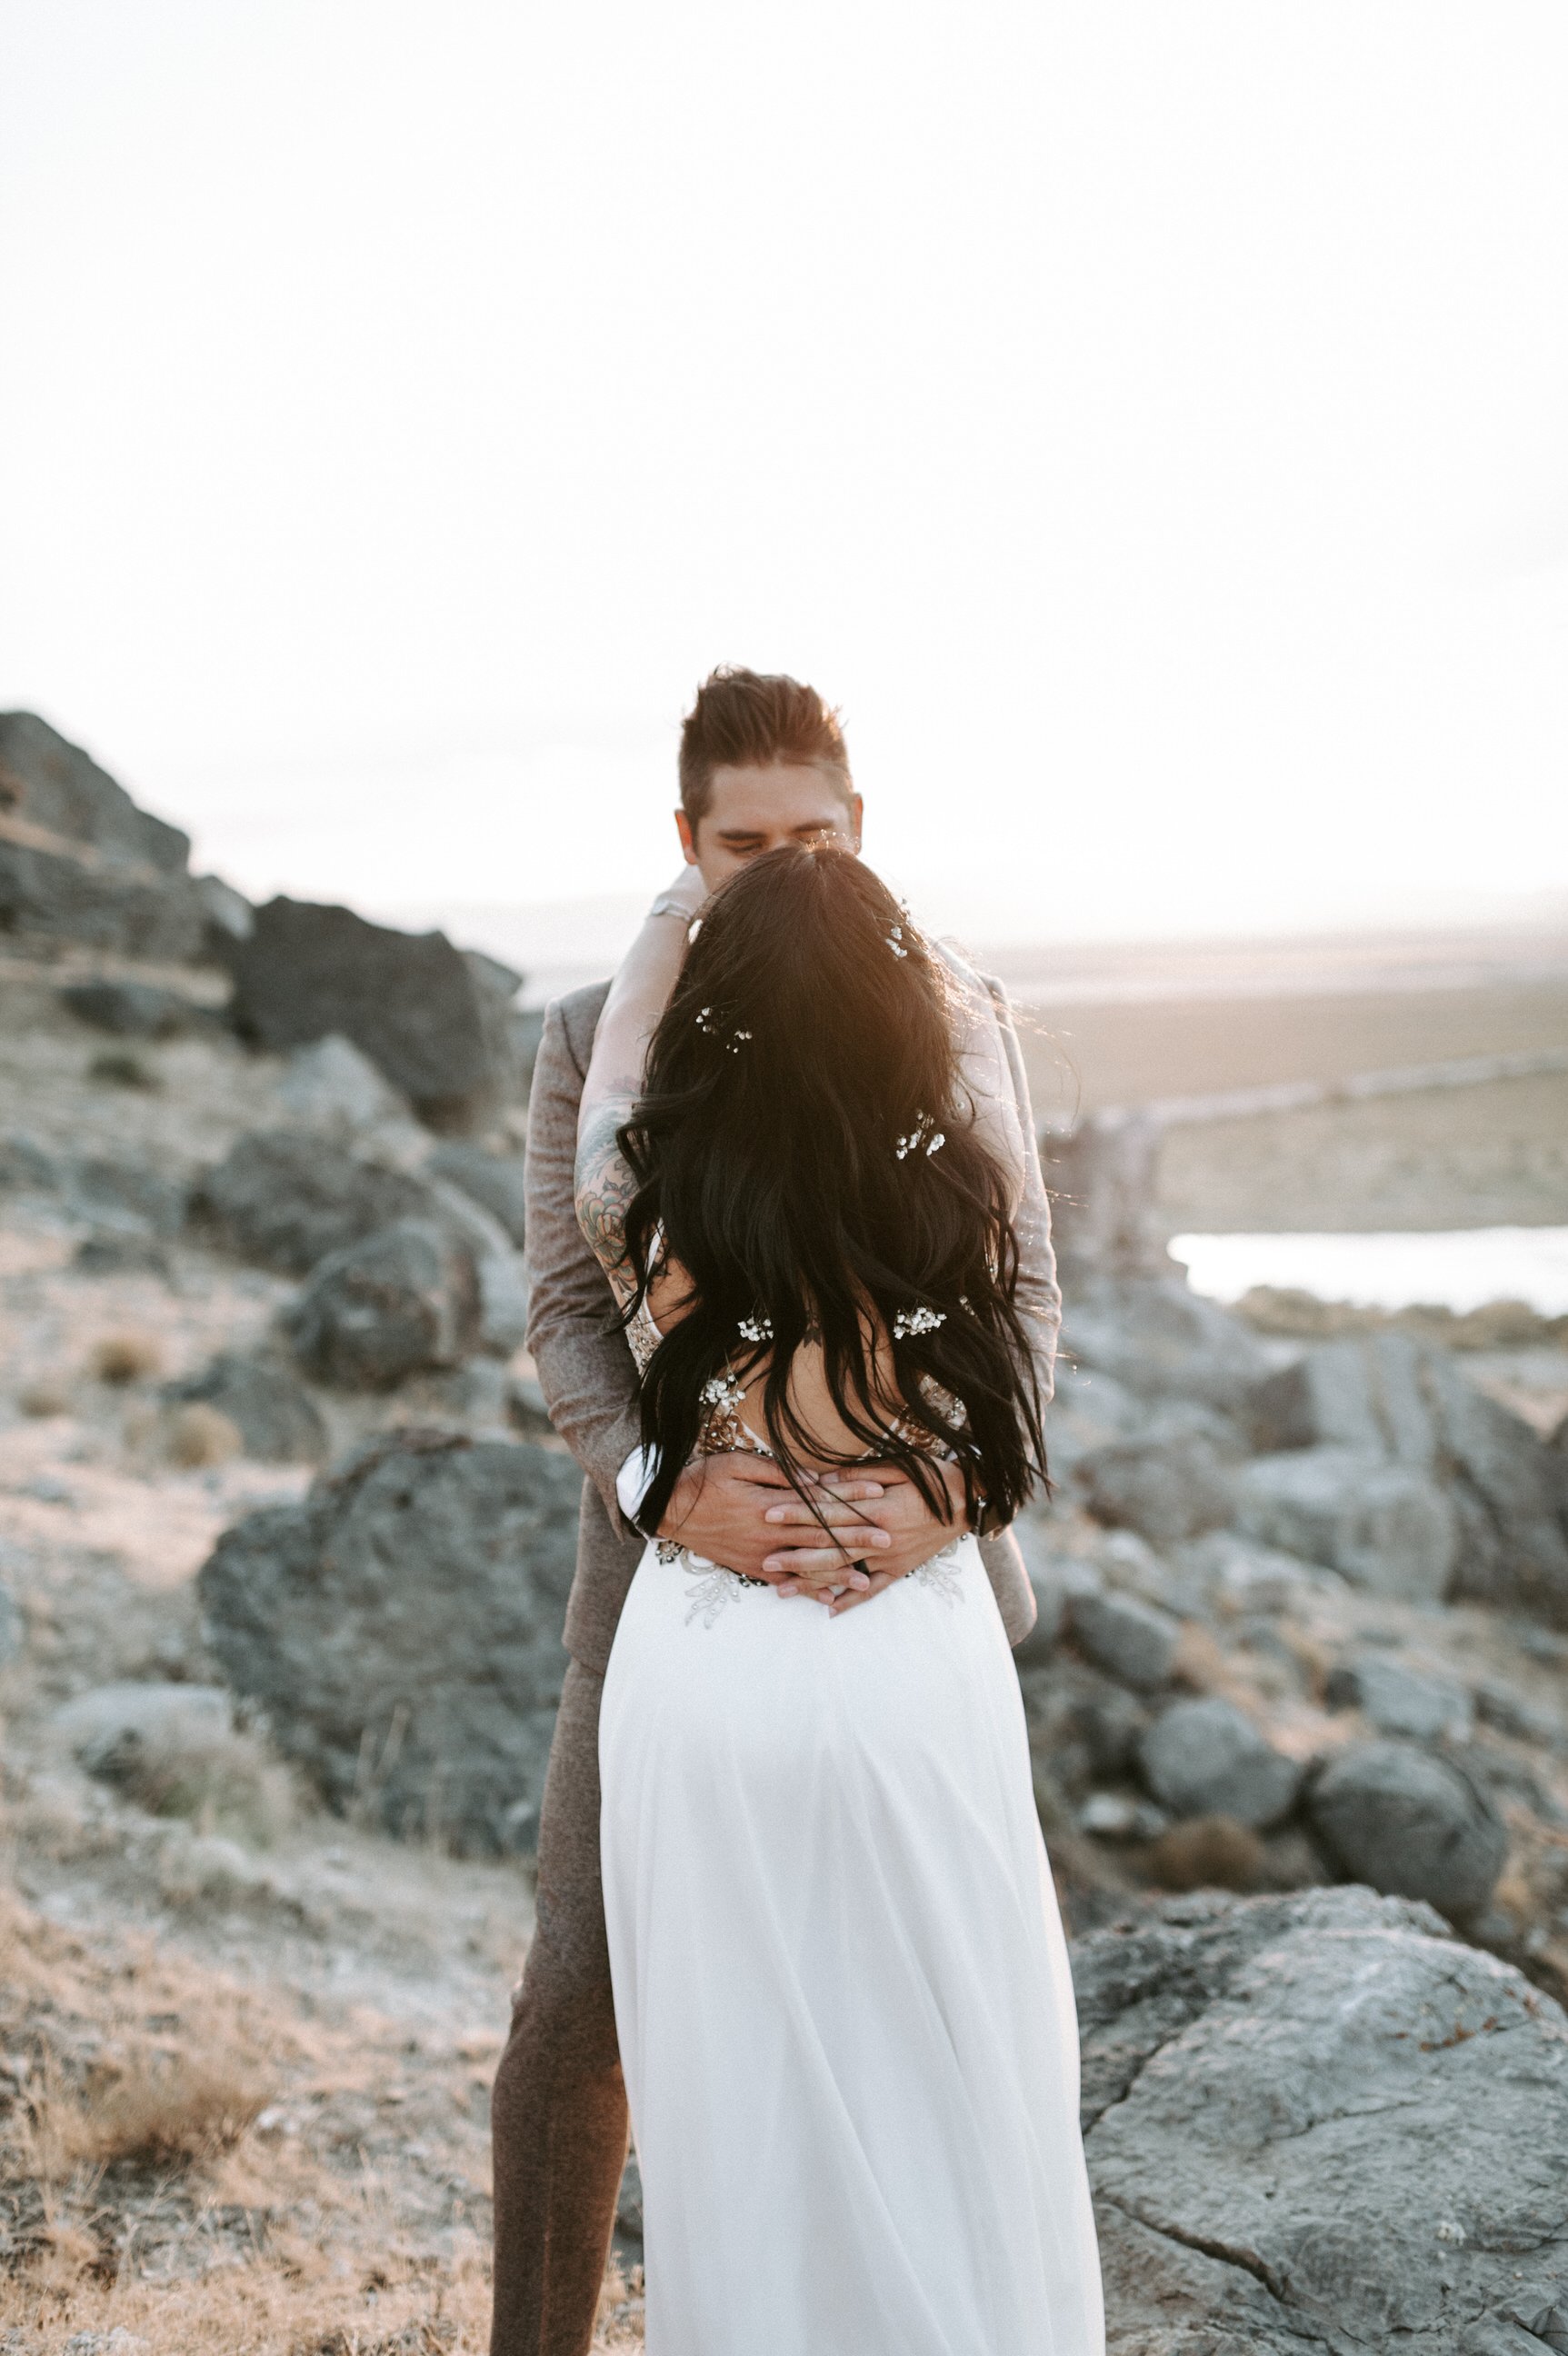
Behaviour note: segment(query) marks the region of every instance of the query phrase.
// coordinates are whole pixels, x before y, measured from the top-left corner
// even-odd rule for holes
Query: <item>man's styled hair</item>
[[[774,764],[818,767],[830,774],[847,805],[854,792],[848,757],[838,713],[816,691],[784,674],[757,674],[746,667],[720,666],[704,680],[682,725],[679,761],[681,801],[693,828],[708,811],[714,771],[722,766],[765,766]]]

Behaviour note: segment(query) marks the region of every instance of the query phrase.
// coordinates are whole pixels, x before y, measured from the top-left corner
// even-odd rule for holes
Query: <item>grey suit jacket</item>
[[[625,1598],[646,1542],[621,1514],[616,1492],[617,1474],[640,1440],[636,1368],[624,1334],[609,1328],[614,1301],[605,1275],[582,1234],[575,1209],[575,1170],[580,1097],[607,981],[572,993],[548,1007],[531,1092],[525,1178],[531,1300],[527,1338],[553,1422],[585,1472],[576,1569],[565,1620],[564,1644],[582,1667],[603,1675]],[[1060,1311],[1046,1198],[1022,1055],[1000,985],[990,983],[1001,1016],[1028,1154],[1025,1192],[1017,1219],[1020,1265],[1017,1304],[1035,1351],[1043,1400],[1050,1398]],[[981,1548],[1010,1642],[1016,1645],[1033,1624],[1036,1606],[1015,1540],[1005,1531],[982,1539]]]

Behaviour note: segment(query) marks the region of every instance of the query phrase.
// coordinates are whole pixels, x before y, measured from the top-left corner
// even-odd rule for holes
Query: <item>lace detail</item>
[[[907,1575],[918,1584],[929,1588],[950,1606],[964,1600],[964,1589],[958,1558],[964,1539],[961,1537],[953,1540],[938,1553]]]
[[[703,1626],[711,1629],[727,1604],[746,1590],[766,1588],[768,1582],[731,1569],[697,1556],[668,1540],[657,1543],[658,1558],[663,1563],[682,1562],[695,1577],[686,1591],[689,1607],[685,1615],[685,1625],[700,1619]]]

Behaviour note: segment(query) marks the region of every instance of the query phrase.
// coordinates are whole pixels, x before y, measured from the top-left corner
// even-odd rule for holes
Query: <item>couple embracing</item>
[[[681,877],[658,897],[615,980],[552,1006],[535,1073],[527,1156],[532,1347],[554,1423],[586,1472],[564,1691],[540,1825],[537,1925],[494,2094],[496,2265],[493,2356],[581,2356],[588,2349],[631,2118],[643,2179],[649,2356],[1101,2356],[1103,2329],[1096,2246],[1079,2130],[1077,2028],[1063,1936],[1035,1809],[1023,1708],[1010,1654],[1035,1609],[1010,1523],[1040,1479],[1059,1301],[1023,1064],[1003,996],[928,937],[859,855],[861,815],[835,714],[792,680],[725,669],[702,688],[681,740]]]

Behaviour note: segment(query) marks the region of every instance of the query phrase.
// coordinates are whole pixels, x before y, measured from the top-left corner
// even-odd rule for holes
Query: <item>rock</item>
[[[63,1173],[59,1162],[31,1138],[20,1133],[0,1137],[0,1189],[32,1192],[54,1192],[63,1183]]]
[[[93,1774],[113,1780],[129,1780],[148,1758],[205,1751],[232,1732],[232,1698],[223,1687],[191,1684],[118,1682],[90,1689],[54,1711],[50,1727],[69,1746],[80,1763]]]
[[[1084,1490],[1090,1512],[1101,1522],[1115,1526],[1130,1526],[1155,1546],[1179,1542],[1229,1523],[1234,1507],[1233,1486],[1210,1443],[1200,1437],[1183,1440],[1133,1440],[1111,1443],[1082,1454],[1076,1464],[1075,1478]]]
[[[1453,1920],[1464,1920],[1486,1907],[1508,1852],[1506,1831],[1486,1791],[1456,1762],[1401,1740],[1386,1740],[1354,1747],[1335,1756],[1314,1779],[1307,1793],[1307,1812],[1317,1840],[1346,1876],[1387,1893],[1425,1900]]]
[[[1281,2356],[1411,2348],[1473,2356],[1535,2356],[1568,2338],[1568,2023],[1558,2007],[1505,1963],[1454,1941],[1430,1910],[1359,1890],[1326,1890],[1246,1900],[1208,1895],[1171,1901],[1075,1944],[1072,1959],[1082,2042],[1085,2146],[1097,2207],[1112,2350],[1126,2356]]]
[[[1324,1446],[1260,1457],[1244,1468],[1238,1479],[1237,1526],[1243,1535],[1297,1556],[1329,1564],[1360,1588],[1389,1598],[1440,1601],[1450,1590],[1459,1550],[1460,1525],[1455,1507],[1434,1478],[1415,1469],[1346,1448]]]
[[[1155,1121],[1133,1111],[1108,1110],[1083,1119],[1069,1138],[1047,1137],[1041,1141],[1052,1200],[1052,1229],[1059,1264],[1073,1288],[1093,1275],[1142,1277],[1169,1275],[1172,1266],[1156,1211],[1159,1128]]]
[[[1461,1596],[1530,1612],[1568,1626],[1568,1505],[1552,1453],[1527,1422],[1473,1387],[1448,1355],[1400,1333],[1386,1333],[1324,1344],[1256,1387],[1251,1406],[1259,1442],[1271,1449],[1345,1446],[1412,1468],[1438,1482],[1449,1492],[1463,1534],[1455,1590]]]
[[[428,1217],[438,1207],[432,1191],[418,1177],[368,1162],[310,1130],[284,1130],[249,1133],[238,1139],[224,1160],[205,1175],[192,1205],[194,1214],[217,1244],[238,1256],[290,1274],[305,1276],[324,1258],[404,1217]]]
[[[1092,1373],[1112,1376],[1136,1397],[1201,1403],[1226,1414],[1246,1408],[1269,1366],[1266,1354],[1248,1328],[1221,1307],[1192,1292],[1178,1276],[1159,1278],[1097,1277],[1070,1294],[1063,1342]]]
[[[201,1025],[208,1012],[175,990],[142,982],[101,980],[65,986],[58,992],[62,1002],[83,1022],[119,1036],[159,1040]]]
[[[288,1368],[269,1358],[235,1352],[220,1353],[199,1372],[164,1385],[162,1395],[168,1403],[207,1403],[230,1419],[238,1431],[246,1455],[261,1462],[321,1462],[328,1454],[328,1438],[326,1423],[309,1393]]]
[[[499,1356],[510,1357],[524,1340],[528,1316],[528,1290],[523,1263],[501,1225],[472,1194],[434,1173],[428,1179],[435,1217],[466,1245],[475,1262],[479,1290],[479,1338],[483,1346]]]
[[[84,1237],[73,1253],[72,1265],[81,1273],[92,1275],[139,1273],[170,1277],[173,1264],[166,1248],[150,1236],[110,1229]]]
[[[21,1612],[8,1590],[0,1586],[0,1669],[20,1655],[25,1642],[25,1626]]]
[[[194,878],[194,887],[206,922],[209,951],[221,963],[222,954],[231,944],[248,939],[254,929],[254,909],[242,894],[215,875],[206,874]]]
[[[1093,1664],[1122,1682],[1142,1690],[1154,1690],[1169,1681],[1180,1636],[1180,1622],[1169,1614],[1126,1594],[1088,1593],[1076,1596],[1070,1607],[1070,1631],[1080,1648]]]
[[[1452,1681],[1418,1673],[1380,1653],[1369,1651],[1334,1667],[1326,1680],[1326,1697],[1332,1706],[1359,1708],[1380,1732],[1430,1742],[1445,1737],[1467,1741],[1473,1730],[1474,1713],[1469,1696]]]
[[[1148,1802],[1120,1794],[1099,1792],[1090,1794],[1078,1810],[1075,1820],[1079,1830],[1090,1837],[1118,1842],[1155,1840],[1165,1830],[1168,1822],[1163,1812]]]
[[[389,1389],[418,1372],[456,1365],[478,1344],[479,1288],[472,1255],[446,1227],[431,1220],[408,1218],[331,1254],[318,1263],[299,1299],[285,1314],[283,1324],[302,1365],[320,1381],[346,1388]]]
[[[421,1117],[438,1128],[466,1128],[495,1108],[508,1092],[513,1068],[506,1017],[518,978],[490,960],[460,952],[438,931],[417,936],[369,923],[349,909],[276,898],[256,911],[250,937],[231,944],[225,958],[235,978],[231,1016],[242,1034],[274,1051],[303,1045],[335,1032],[349,1039],[413,1103]]]
[[[1292,1806],[1301,1780],[1296,1763],[1275,1751],[1241,1712],[1220,1697],[1176,1701],[1143,1736],[1139,1760],[1152,1795],[1176,1816],[1227,1815],[1250,1827],[1262,1828],[1279,1821]]]
[[[1342,1573],[1229,1532],[1214,1532],[1174,1550],[1172,1567],[1201,1587],[1228,1613],[1277,1612],[1298,1606],[1316,1590],[1343,1587]]]
[[[33,713],[0,713],[0,931],[44,939],[81,941],[120,954],[178,962],[197,956],[202,946],[205,919],[187,867],[188,838],[138,808],[122,787],[83,753]]]
[[[370,1058],[340,1033],[330,1033],[292,1052],[278,1093],[290,1122],[349,1137],[383,1124],[412,1121],[412,1108],[407,1098],[389,1083]]]
[[[1014,1654],[1019,1665],[1039,1664],[1049,1658],[1064,1627],[1072,1597],[1081,1592],[1098,1592],[1101,1582],[1092,1568],[1079,1558],[1061,1551],[1053,1541],[1049,1526],[1027,1513],[1013,1526],[1036,1599],[1036,1613],[1034,1626]]]
[[[521,1250],[525,1245],[524,1172],[521,1158],[501,1156],[464,1141],[451,1141],[439,1143],[429,1155],[429,1172],[459,1189],[497,1220],[514,1247]]]
[[[582,1478],[570,1456],[517,1442],[467,1442],[404,1432],[377,1439],[314,1486],[303,1504],[262,1509],[226,1532],[199,1577],[208,1642],[236,1687],[263,1705],[275,1742],[306,1769],[335,1808],[359,1807],[398,1834],[444,1838],[470,1852],[527,1852],[532,1849],[550,1736],[566,1659],[560,1637],[575,1559]]]
[[[188,1216],[188,1198],[186,1187],[143,1164],[108,1157],[87,1157],[71,1167],[67,1175],[66,1193],[75,1212],[106,1226],[117,1226],[124,1232],[172,1238],[179,1234]]]

